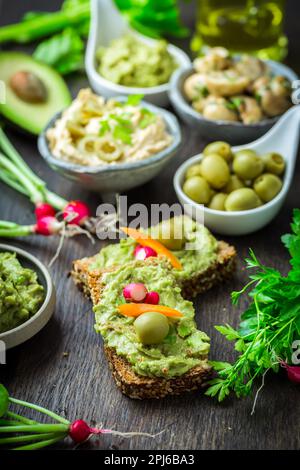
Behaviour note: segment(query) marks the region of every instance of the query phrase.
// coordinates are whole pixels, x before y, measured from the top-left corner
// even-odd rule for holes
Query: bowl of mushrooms
[[[292,105],[291,93],[293,81],[298,79],[297,75],[289,67],[274,61],[263,61],[252,55],[232,56],[227,49],[219,47],[210,49],[207,54],[196,59],[191,67],[177,70],[171,79],[170,94],[170,99],[174,107],[183,120],[198,130],[200,134],[211,139],[218,140],[222,139],[234,144],[246,143],[256,139],[267,132]]]

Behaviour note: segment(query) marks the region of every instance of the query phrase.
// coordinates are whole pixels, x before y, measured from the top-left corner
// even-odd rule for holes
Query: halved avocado
[[[0,105],[0,112],[10,121],[33,134],[39,134],[54,115],[69,105],[71,101],[71,96],[67,86],[63,79],[55,70],[48,66],[35,60],[31,56],[18,52],[0,52],[0,81],[3,81],[5,85],[5,103]],[[23,92],[22,88],[27,76],[30,80],[30,93]],[[35,87],[39,88],[35,96],[31,96],[32,92],[35,93]]]

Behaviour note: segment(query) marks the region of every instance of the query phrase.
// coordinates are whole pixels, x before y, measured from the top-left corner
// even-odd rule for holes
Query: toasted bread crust
[[[135,374],[130,365],[124,358],[116,354],[115,350],[108,347],[104,347],[105,352],[115,381],[122,393],[131,398],[136,399],[163,398],[172,395],[179,395],[200,388],[209,377],[211,373],[211,368],[207,362],[203,360],[203,364],[192,369],[180,376],[169,379],[145,377]]]
[[[183,298],[190,299],[201,293],[205,292],[215,285],[226,280],[231,277],[235,269],[236,263],[236,252],[234,247],[223,241],[218,241],[218,247],[217,260],[207,269],[198,273],[182,282],[181,286]],[[73,267],[71,274],[74,281],[77,286],[87,297],[91,296],[88,284],[89,274],[90,274],[89,267],[94,261],[96,257],[91,257],[89,258],[84,258],[73,262]],[[101,270],[94,270],[94,275],[99,276]]]

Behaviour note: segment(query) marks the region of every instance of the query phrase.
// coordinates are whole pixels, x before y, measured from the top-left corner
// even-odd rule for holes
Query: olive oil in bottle
[[[274,0],[270,1],[260,0],[197,0],[197,10],[196,33],[192,41],[191,47],[195,52],[199,52],[206,46],[212,47],[221,46],[228,48],[232,52],[245,52],[254,54],[264,59],[282,60],[285,56],[287,52],[287,39],[283,32],[283,24],[285,5],[285,0]]]

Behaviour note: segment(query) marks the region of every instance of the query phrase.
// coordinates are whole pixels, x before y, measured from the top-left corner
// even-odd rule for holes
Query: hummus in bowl
[[[89,89],[82,89],[77,97],[50,129],[46,133],[50,150],[55,158],[86,166],[107,165],[139,161],[149,158],[168,147],[173,140],[166,128],[166,124],[162,116],[139,104],[141,97],[137,96],[132,96],[122,103],[114,99],[106,100],[102,97],[95,94]]]
[[[121,192],[143,184],[156,176],[176,153],[181,142],[181,131],[176,117],[171,113],[154,105],[141,101],[141,96],[118,97],[106,100],[100,96],[93,94],[90,89],[80,91],[78,96],[66,110],[53,117],[39,137],[38,142],[39,151],[48,164],[54,169],[73,181],[88,189],[102,193],[110,193]]]

